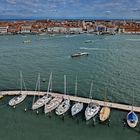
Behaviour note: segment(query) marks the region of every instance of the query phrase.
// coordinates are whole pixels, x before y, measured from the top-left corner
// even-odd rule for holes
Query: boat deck
[[[122,110],[129,111],[133,108],[132,107],[131,105],[127,105],[118,103],[110,102],[105,102],[100,100],[96,100],[92,99],[92,100],[88,98],[80,97],[73,96],[69,95],[69,99],[72,101],[76,101],[85,103],[86,104],[90,103],[90,101],[91,101],[96,104],[99,104],[101,106],[106,106],[112,108]],[[22,93],[30,96],[33,95],[42,96],[47,93],[45,92],[38,92],[40,93],[33,91],[23,91]],[[2,91],[1,90],[0,95],[6,96],[7,95],[19,95],[20,91]],[[54,97],[58,97],[56,96],[60,97],[63,97],[64,95],[65,94],[56,93],[52,93],[50,94]],[[133,109],[133,111],[140,113],[140,107],[134,106]]]

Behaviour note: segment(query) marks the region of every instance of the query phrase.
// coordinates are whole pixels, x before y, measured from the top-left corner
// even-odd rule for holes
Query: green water
[[[93,98],[100,99],[104,99],[104,88],[107,88],[107,96],[108,100],[116,102],[123,102],[127,104],[132,104],[132,96],[134,92],[134,104],[140,106],[140,96],[139,92],[140,78],[140,36],[136,35],[123,35],[107,36],[85,35],[68,36],[60,35],[52,37],[46,36],[28,35],[26,36],[17,35],[13,36],[0,36],[0,90],[12,90],[20,88],[19,77],[19,71],[22,70],[25,82],[28,90],[34,90],[38,73],[41,72],[41,79],[45,78],[47,80],[45,83],[41,83],[41,90],[47,90],[47,85],[50,73],[53,72],[53,91],[63,92],[63,75],[67,74],[67,92],[70,94],[74,94],[74,86],[76,74],[78,78],[78,96],[87,96],[88,98],[91,80],[94,80],[93,94]],[[131,129],[123,126],[122,120],[126,118],[127,112],[124,112],[115,110],[111,110],[111,118],[110,116],[111,123],[109,128],[107,124],[101,124],[97,121],[94,127],[92,121],[86,123],[84,120],[84,112],[80,114],[77,118],[72,118],[69,113],[65,117],[64,121],[53,113],[51,114],[51,118],[48,116],[43,114],[43,108],[39,110],[39,115],[38,115],[30,110],[24,112],[25,107],[29,109],[31,108],[32,101],[32,97],[28,97],[24,102],[13,109],[8,106],[8,101],[13,97],[6,97],[0,101],[0,135],[2,140],[43,140],[47,139],[52,140],[93,140],[91,139],[100,140],[140,140],[139,126],[135,129]],[[84,57],[72,59],[69,55],[81,51],[89,52],[89,57]],[[32,43],[23,43],[23,41],[31,39]],[[84,43],[86,40],[93,40],[93,43]],[[79,123],[76,123],[78,119]]]

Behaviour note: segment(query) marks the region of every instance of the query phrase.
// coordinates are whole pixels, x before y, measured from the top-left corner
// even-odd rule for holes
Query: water
[[[67,75],[67,92],[70,94],[74,94],[74,87],[76,75],[78,78],[78,95],[81,96],[88,97],[89,93],[91,80],[94,82],[93,93],[93,98],[104,100],[104,89],[107,88],[107,96],[108,100],[116,102],[122,102],[128,104],[132,104],[132,96],[134,92],[134,104],[140,106],[140,94],[139,96],[140,74],[139,72],[140,68],[140,36],[136,35],[125,35],[105,36],[87,35],[86,34],[73,36],[57,35],[52,37],[48,36],[29,35],[25,36],[18,35],[10,36],[0,36],[0,90],[12,90],[20,88],[19,71],[22,70],[25,82],[28,90],[34,90],[37,78],[37,75],[40,71],[41,79],[46,79],[46,82],[41,82],[41,90],[47,90],[47,85],[50,73],[53,72],[53,91],[63,92],[63,74]],[[123,119],[126,119],[127,112],[125,112],[114,110],[111,111],[111,124],[109,128],[107,124],[97,124],[93,128],[92,121],[87,124],[83,119],[84,117],[82,113],[78,116],[79,124],[77,122],[76,118],[73,119],[69,114],[66,115],[64,121],[59,117],[54,114],[51,115],[52,117],[45,116],[40,108],[38,115],[30,110],[28,110],[25,114],[24,107],[31,108],[32,96],[27,99],[14,110],[7,105],[8,101],[11,97],[5,97],[0,103],[0,112],[1,116],[0,125],[1,130],[0,135],[3,140],[26,140],[50,139],[55,140],[59,139],[64,140],[64,139],[71,140],[89,140],[93,139],[100,140],[104,139],[105,140],[131,139],[136,140],[140,139],[139,127],[133,130],[132,129],[123,127]],[[83,51],[90,52],[88,57],[73,58],[69,57],[72,53]],[[22,43],[26,40],[31,40],[31,43]],[[87,40],[92,40],[92,43],[83,43]]]

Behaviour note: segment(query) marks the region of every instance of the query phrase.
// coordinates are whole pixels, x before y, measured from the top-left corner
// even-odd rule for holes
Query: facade
[[[31,33],[31,30],[32,26],[30,25],[23,25],[22,24],[20,33]]]
[[[8,30],[8,26],[0,26],[0,34],[7,34]]]

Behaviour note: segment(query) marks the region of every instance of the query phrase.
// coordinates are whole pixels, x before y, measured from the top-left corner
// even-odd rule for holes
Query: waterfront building
[[[30,25],[23,25],[22,24],[20,33],[31,33],[31,30],[32,26]]]
[[[0,34],[7,34],[8,30],[8,26],[0,26]]]

